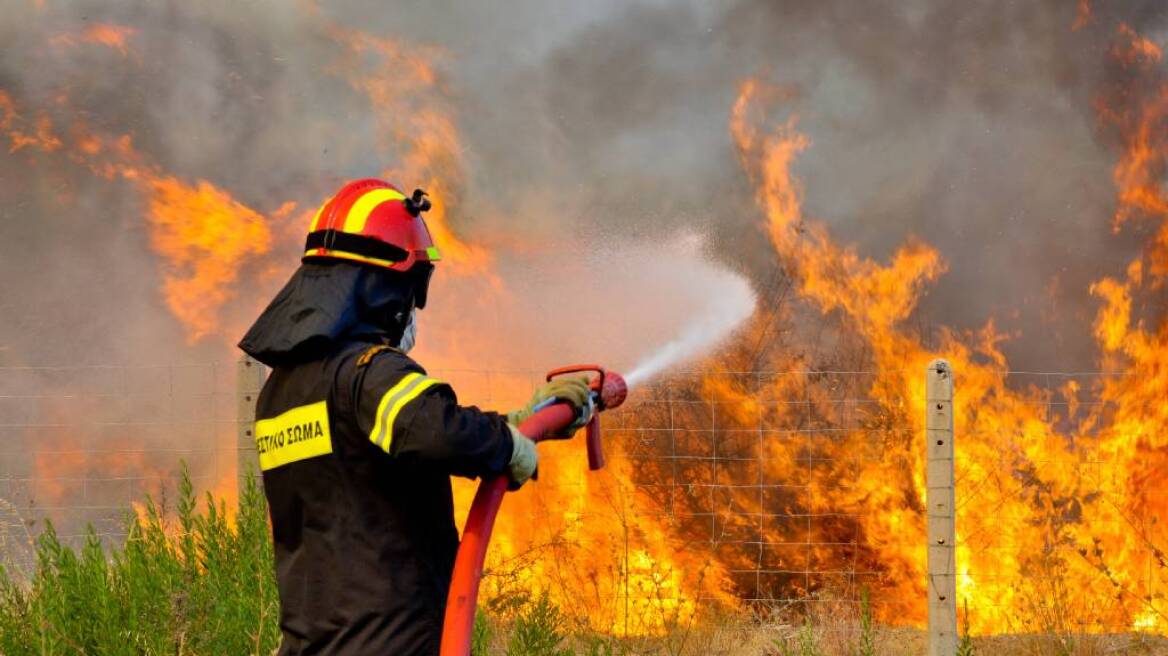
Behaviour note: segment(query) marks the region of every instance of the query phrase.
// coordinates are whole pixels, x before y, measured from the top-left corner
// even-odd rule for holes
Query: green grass
[[[108,655],[269,655],[278,644],[278,603],[264,497],[254,482],[245,489],[233,525],[223,506],[208,495],[200,508],[185,470],[173,519],[167,519],[167,510],[148,501],[143,517],[127,514],[127,536],[122,546],[103,545],[92,531],[77,550],[61,542],[50,522],[36,541],[36,569],[28,576],[22,576],[9,567],[0,568],[0,654],[7,656]]]
[[[237,515],[231,521],[224,505],[207,495],[199,502],[184,468],[175,509],[168,509],[148,500],[141,514],[127,510],[125,542],[104,545],[91,528],[83,544],[75,548],[61,541],[50,521],[35,542],[35,565],[27,575],[11,565],[0,567],[0,656],[178,656],[269,655],[279,646],[278,601],[265,497],[253,478],[242,493]],[[625,652],[604,636],[568,637],[566,617],[545,595],[511,601],[506,622],[494,621],[482,612],[476,620],[473,644],[475,654],[504,654],[508,656],[617,656]]]
[[[125,541],[104,545],[92,529],[79,548],[62,542],[50,521],[35,542],[35,565],[27,575],[11,565],[0,567],[0,656],[178,656],[271,655],[279,645],[278,602],[265,498],[253,477],[241,495],[238,513],[232,522],[223,504],[208,494],[199,501],[184,467],[175,508],[169,510],[148,499],[141,514],[127,510]],[[628,653],[605,636],[568,636],[566,617],[545,595],[514,600],[505,605],[510,619],[502,623],[481,612],[476,620],[473,642],[474,653],[513,656],[617,656]]]

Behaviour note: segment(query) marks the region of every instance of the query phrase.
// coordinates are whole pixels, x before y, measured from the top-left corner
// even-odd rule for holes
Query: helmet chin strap
[[[417,308],[411,310],[408,320],[397,348],[404,353],[410,352],[416,344],[417,324]]]

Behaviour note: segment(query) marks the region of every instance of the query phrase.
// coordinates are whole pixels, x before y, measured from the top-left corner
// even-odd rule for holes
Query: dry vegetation
[[[531,656],[546,654],[593,656],[639,655],[683,656],[913,656],[927,654],[927,638],[922,630],[865,624],[864,617],[824,615],[807,618],[803,623],[761,620],[744,614],[708,618],[697,626],[678,627],[660,636],[629,638],[572,635],[565,627],[570,621],[551,608],[553,621],[549,621],[548,608],[539,606],[538,601],[509,622],[492,617],[481,623],[481,653],[502,656]],[[1065,635],[1043,634],[963,638],[958,656],[1052,656],[1153,655],[1168,654],[1168,638],[1140,635]],[[538,641],[515,640],[517,636],[539,636]]]

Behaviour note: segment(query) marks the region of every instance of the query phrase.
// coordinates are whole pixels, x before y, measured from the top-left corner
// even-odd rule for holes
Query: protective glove
[[[583,415],[588,408],[591,390],[588,376],[565,377],[557,378],[537,388],[526,406],[520,409],[508,413],[507,418],[509,423],[517,426],[530,417],[540,405],[553,398],[572,404],[581,419],[567,429],[560,436],[570,436],[586,422],[588,418]]]
[[[517,490],[528,480],[532,477],[538,467],[538,457],[535,442],[519,431],[515,425],[508,425],[513,439],[513,451],[508,467],[508,471],[511,481],[510,490]]]

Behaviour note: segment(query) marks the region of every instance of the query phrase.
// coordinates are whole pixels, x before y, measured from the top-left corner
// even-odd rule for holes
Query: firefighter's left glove
[[[577,414],[579,420],[559,434],[551,437],[570,437],[578,429],[587,423],[591,390],[588,377],[581,376],[577,377],[560,377],[538,387],[525,407],[508,413],[507,418],[510,424],[517,426],[528,419],[534,413],[535,409],[553,399],[572,404]]]
[[[509,425],[513,443],[512,455],[508,467],[508,472],[511,482],[509,489],[517,490],[535,474],[538,464],[538,457],[535,442],[522,433],[513,425]]]

